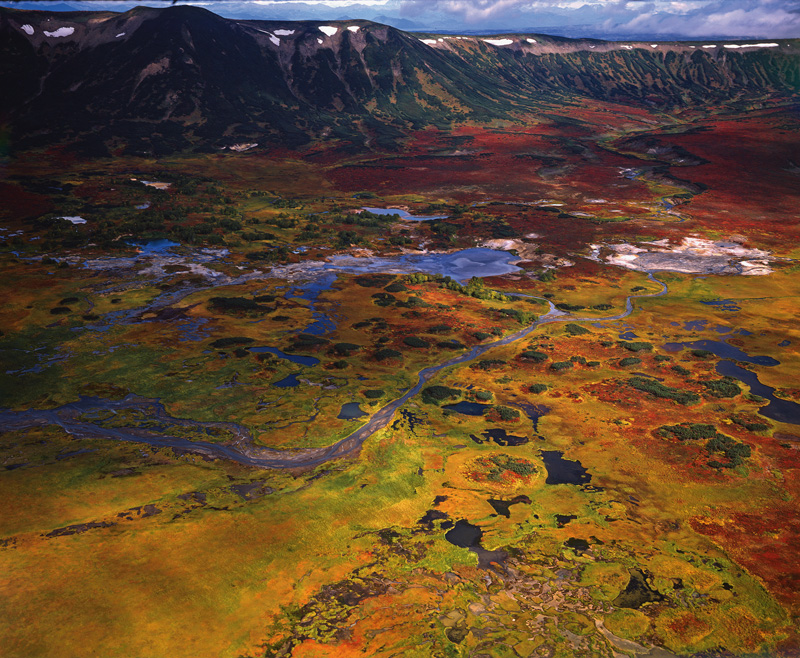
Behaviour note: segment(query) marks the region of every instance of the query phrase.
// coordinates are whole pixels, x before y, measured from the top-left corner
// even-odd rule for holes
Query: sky
[[[659,38],[663,39],[724,37],[735,38],[783,38],[800,37],[800,0],[177,0],[181,3],[202,6],[225,17],[292,20],[376,19],[403,29],[465,31],[536,31],[575,37],[580,36],[624,39]],[[22,8],[47,7],[83,9],[110,9],[123,11],[136,5],[169,6],[172,0],[28,0],[24,1],[0,0],[0,4]]]

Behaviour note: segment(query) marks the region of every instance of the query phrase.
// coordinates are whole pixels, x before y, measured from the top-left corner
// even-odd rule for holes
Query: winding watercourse
[[[420,370],[416,384],[401,396],[375,412],[364,425],[339,441],[327,447],[292,452],[254,446],[252,433],[240,424],[221,422],[201,422],[171,417],[158,401],[131,395],[117,401],[91,397],[81,397],[78,401],[48,410],[0,411],[0,426],[9,431],[55,424],[76,438],[121,440],[180,450],[218,459],[227,459],[250,467],[280,469],[311,467],[354,453],[372,435],[389,424],[399,408],[416,395],[433,376],[446,368],[470,362],[496,348],[514,343],[528,336],[539,327],[547,323],[586,321],[597,322],[622,320],[633,312],[633,299],[658,297],[668,293],[667,285],[648,272],[648,278],[662,287],[658,292],[627,296],[625,312],[605,318],[577,317],[560,311],[548,300],[549,310],[530,325],[497,341],[474,346],[471,350],[441,363]],[[227,444],[190,440],[137,428],[105,428],[87,420],[84,416],[103,411],[137,411],[147,414],[149,418],[167,424],[189,427],[201,432],[212,430],[230,432],[234,440]]]

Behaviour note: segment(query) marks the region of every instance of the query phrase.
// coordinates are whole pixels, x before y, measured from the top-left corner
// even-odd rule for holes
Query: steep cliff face
[[[467,119],[482,120],[535,111],[542,101],[589,98],[670,108],[698,103],[792,96],[800,87],[800,47],[795,40],[734,49],[721,44],[617,44],[588,40],[569,40],[537,35],[512,35],[493,38],[417,36],[367,21],[331,22],[231,21],[199,8],[180,6],[167,9],[138,8],[122,14],[90,12],[56,13],[0,9],[0,111],[21,148],[77,139],[101,149],[118,144],[134,151],[211,148],[248,139],[296,145],[324,135],[389,145],[409,129]]]

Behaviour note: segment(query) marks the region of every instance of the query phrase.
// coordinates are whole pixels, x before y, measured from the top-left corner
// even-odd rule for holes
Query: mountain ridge
[[[359,146],[393,147],[409,130],[468,121],[515,119],[541,111],[544,103],[574,103],[586,98],[666,109],[725,101],[792,100],[800,88],[800,41],[785,39],[759,44],[680,42],[667,43],[615,42],[512,33],[483,37],[410,33],[369,21],[275,21],[226,19],[199,7],[177,6],[165,9],[138,7],[127,12],[49,12],[0,8],[0,82],[8,92],[0,102],[0,110],[18,148],[37,148],[50,144],[80,142],[99,154],[117,147],[132,152],[170,152],[190,149],[211,150],[243,140],[297,146],[319,138],[341,138]]]

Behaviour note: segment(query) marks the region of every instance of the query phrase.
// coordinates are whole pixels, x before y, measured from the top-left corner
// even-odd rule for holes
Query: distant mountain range
[[[185,150],[212,150],[242,142],[294,146],[319,138],[342,138],[355,146],[391,147],[411,129],[466,120],[481,121],[535,112],[552,103],[578,103],[587,98],[665,109],[722,102],[739,104],[796,98],[800,85],[800,41],[783,39],[767,43],[621,43],[521,34],[481,37],[410,34],[388,26],[361,20],[327,22],[258,21],[226,19],[198,7],[178,6],[165,9],[137,8],[124,13],[0,10],[0,119],[10,126],[15,148],[36,148],[56,143],[76,143],[88,153],[102,154],[113,148],[132,153],[164,153]]]

